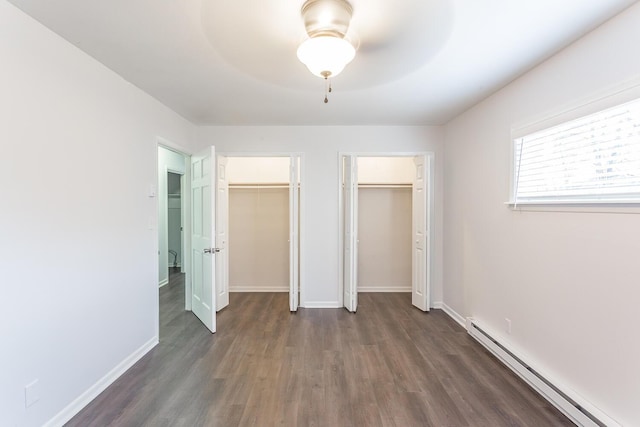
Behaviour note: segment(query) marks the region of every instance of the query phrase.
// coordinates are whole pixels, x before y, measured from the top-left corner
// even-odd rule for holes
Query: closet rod
[[[261,188],[289,188],[289,183],[233,183],[235,184],[229,183],[229,189],[236,188],[256,189]]]
[[[412,188],[413,184],[393,184],[373,183],[359,183],[358,186],[360,188]]]

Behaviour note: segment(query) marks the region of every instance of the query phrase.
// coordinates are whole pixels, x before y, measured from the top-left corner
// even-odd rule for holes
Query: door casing
[[[428,170],[426,190],[427,194],[426,206],[427,226],[426,246],[428,253],[426,263],[426,269],[427,308],[432,308],[433,304],[431,296],[431,286],[433,273],[434,241],[434,197],[434,182],[435,174],[434,170],[435,158],[435,153],[431,152],[411,151],[413,152],[338,152],[338,195],[339,220],[338,241],[338,262],[339,268],[338,274],[340,306],[344,307],[344,278],[343,274],[344,270],[344,223],[343,182],[342,178],[344,159],[347,156],[353,156],[357,159],[359,157],[407,157],[424,156],[425,160],[425,164]]]
[[[238,157],[278,157],[299,158],[298,171],[299,180],[298,217],[298,262],[299,266],[298,271],[298,288],[300,296],[298,303],[298,307],[304,307],[306,300],[306,286],[304,286],[305,270],[304,242],[305,236],[305,188],[304,184],[305,180],[304,174],[305,170],[304,164],[305,160],[304,153],[296,152],[244,152],[220,151],[216,154],[222,156],[229,158]],[[290,265],[290,272],[294,269]],[[291,311],[295,310],[290,306]]]
[[[182,192],[182,199],[181,201],[184,220],[183,229],[183,255],[182,264],[184,265],[185,281],[185,310],[190,312],[192,308],[191,297],[192,299],[191,278],[191,193],[190,189],[191,175],[191,151],[180,145],[160,137],[157,137],[155,151],[154,162],[156,174],[154,184],[151,186],[155,188],[155,195],[151,196],[152,191],[150,191],[149,197],[155,197],[155,210],[156,214],[155,221],[156,228],[159,223],[158,212],[159,210],[157,192],[157,183],[159,182],[158,169],[158,149],[161,147],[175,152],[184,156],[185,160],[185,173],[181,176],[185,185]],[[157,316],[155,323],[156,327],[156,337],[159,337],[159,293],[157,292],[158,272],[158,266],[156,263],[155,270],[155,294],[154,304],[156,308],[155,312]],[[156,231],[155,236],[155,253],[158,253],[159,247],[158,233]],[[157,256],[155,261],[158,262]]]

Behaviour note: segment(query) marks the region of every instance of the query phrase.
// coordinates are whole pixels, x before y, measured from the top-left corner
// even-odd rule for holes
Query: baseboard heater
[[[578,426],[589,427],[621,427],[618,423],[593,408],[587,409],[584,404],[579,403],[526,363],[494,338],[477,324],[474,319],[468,318],[466,324],[468,333],[526,382],[535,390],[563,413]]]

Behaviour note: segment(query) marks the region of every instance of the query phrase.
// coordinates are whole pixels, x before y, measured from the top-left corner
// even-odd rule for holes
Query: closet
[[[228,244],[229,258],[229,292],[289,292],[293,273],[298,274],[298,268],[292,269],[291,261],[298,263],[298,247],[292,248],[290,244],[291,220],[298,224],[298,218],[291,218],[292,199],[290,194],[291,170],[291,161],[300,161],[296,158],[284,157],[227,157],[227,173],[229,184],[229,240]],[[295,192],[299,191],[299,177],[295,177]],[[296,257],[291,257],[291,250],[296,251]],[[297,216],[297,196],[295,202]],[[298,300],[296,295],[295,306]]]
[[[343,307],[354,313],[357,309],[359,292],[412,292],[412,304],[423,311],[429,311],[429,293],[431,254],[430,224],[432,220],[432,154],[425,153],[415,155],[381,156],[346,154],[341,155],[342,170],[341,175],[342,182],[340,199],[341,245],[342,272],[341,277]]]
[[[357,292],[411,292],[412,278],[412,188],[415,166],[411,157],[358,157],[358,246],[357,265],[358,271]]]

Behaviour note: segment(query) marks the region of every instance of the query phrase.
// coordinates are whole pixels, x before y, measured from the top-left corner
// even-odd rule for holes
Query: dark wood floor
[[[182,283],[174,277],[172,282],[160,290],[161,312],[161,343],[69,422],[69,426],[442,426],[560,426],[573,424],[537,395],[468,336],[464,330],[438,309],[426,314],[412,308],[410,294],[360,294],[357,315],[341,309],[300,309],[296,315],[288,312],[288,294],[266,293],[231,294],[230,306],[218,314],[218,332],[212,336],[191,313],[185,311]]]

